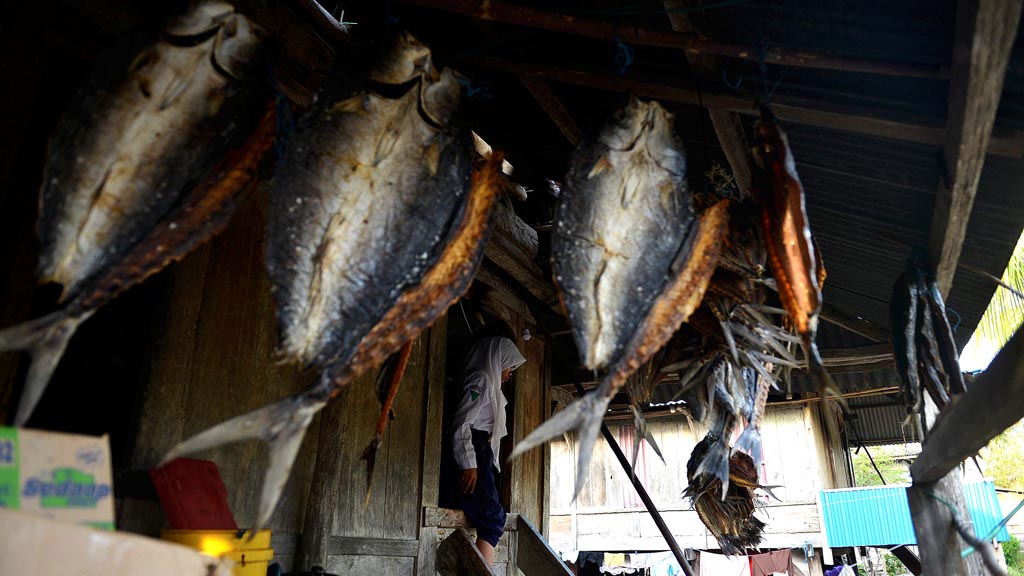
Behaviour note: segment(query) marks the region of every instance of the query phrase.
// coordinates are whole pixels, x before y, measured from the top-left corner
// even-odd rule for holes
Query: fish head
[[[431,50],[409,33],[403,31],[385,52],[370,75],[370,79],[383,84],[394,85],[401,85],[432,72]]]
[[[178,38],[187,38],[206,35],[217,29],[236,12],[232,4],[218,0],[207,0],[193,3],[187,11],[168,22],[164,28],[164,33],[170,36]]]
[[[452,120],[461,103],[463,94],[463,88],[456,75],[452,70],[445,68],[441,73],[437,74],[436,78],[426,77],[421,85],[420,98],[420,105],[422,113],[434,124],[438,126],[445,126]]]
[[[217,34],[212,57],[216,68],[234,79],[241,79],[247,70],[257,59],[261,44],[261,39],[255,26],[248,18],[240,14],[233,14],[223,22]]]
[[[685,169],[685,160],[679,152],[674,129],[674,115],[665,110],[661,105],[654,101],[642,101],[632,95],[628,104],[614,114],[613,121],[607,124],[601,133],[600,140],[612,150],[627,151],[642,147],[660,166],[682,173]]]

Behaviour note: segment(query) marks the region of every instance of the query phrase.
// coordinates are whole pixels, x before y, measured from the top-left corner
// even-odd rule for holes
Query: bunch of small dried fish
[[[687,464],[687,477],[689,484],[683,495],[691,500],[692,505],[698,516],[715,537],[724,554],[731,556],[744,553],[744,549],[758,546],[761,542],[765,524],[753,515],[756,509],[754,490],[759,487],[757,464],[745,453],[734,453],[728,463],[728,482],[723,483],[715,475],[701,472],[698,465],[706,459],[706,455],[724,442],[720,434],[724,432],[719,429],[712,431],[695,447]]]
[[[497,197],[500,154],[494,154],[484,166],[474,169],[469,131],[457,122],[462,90],[453,72],[434,70],[429,49],[405,34],[370,75],[376,86],[387,85],[390,96],[374,90],[326,92],[305,116],[289,143],[273,186],[266,259],[276,302],[284,357],[321,372],[320,380],[305,392],[215,426],[176,446],[165,459],[234,441],[255,438],[269,443],[270,459],[263,486],[257,528],[269,520],[307,428],[315,413],[345,386],[398,351],[437,318],[469,286],[488,237],[491,210]],[[375,445],[371,443],[367,456],[371,464]],[[386,378],[394,388],[401,376]]]
[[[660,349],[698,306],[707,287],[725,237],[728,218],[726,201],[715,205],[699,218],[695,218],[685,180],[685,155],[674,134],[671,115],[654,102],[644,103],[634,99],[595,138],[582,141],[575,151],[560,201],[552,245],[554,274],[584,363],[590,369],[610,368],[596,392],[581,398],[537,428],[515,448],[514,456],[574,428],[580,431],[575,494],[581,489],[597,433],[611,397],[641,365]]]
[[[818,317],[821,307],[821,282],[824,278],[824,271],[819,254],[814,245],[806,213],[804,190],[798,176],[786,136],[774,116],[766,106],[762,106],[761,118],[756,127],[753,155],[757,169],[752,181],[752,192],[761,209],[763,233],[769,262],[780,300],[788,315],[788,320],[800,337],[809,375],[817,381],[822,396],[831,395],[840,399],[840,392],[823,365],[815,341]]]
[[[922,257],[913,254],[908,260],[906,269],[895,283],[890,301],[890,321],[893,352],[902,384],[901,389],[908,416],[920,412],[922,405],[922,386],[927,390],[940,410],[950,403],[951,396],[965,392],[965,384],[958,360],[957,348],[936,281],[926,273]]]
[[[74,98],[50,141],[42,188],[38,228],[40,244],[39,280],[61,284],[60,311],[0,332],[0,350],[27,349],[34,356],[15,422],[22,426],[33,411],[76,328],[102,305],[198,246],[226,225],[242,194],[254,180],[258,163],[273,141],[275,120],[263,87],[259,54],[261,41],[248,19],[225,2],[203,2],[165,28],[161,37],[136,50],[117,49],[102,58],[93,74]]]

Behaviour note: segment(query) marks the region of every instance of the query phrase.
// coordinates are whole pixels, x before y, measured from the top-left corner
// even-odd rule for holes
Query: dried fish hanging
[[[915,253],[907,260],[907,267],[895,283],[890,303],[891,338],[894,356],[901,381],[901,392],[909,419],[923,410],[922,388],[926,389],[940,411],[949,404],[954,396],[966,391],[964,379],[959,365],[957,348],[937,283],[925,270],[923,257]]]
[[[555,275],[585,367],[609,370],[597,389],[550,418],[515,447],[513,457],[575,428],[579,433],[575,495],[581,490],[599,429],[610,400],[633,373],[666,343],[701,301],[717,261],[727,228],[727,202],[720,202],[695,219],[685,181],[685,155],[674,133],[671,116],[656,103],[633,100],[594,138],[582,141],[573,154],[572,166],[561,195],[551,253]]]
[[[280,171],[275,178],[269,217],[267,259],[282,335],[282,357],[319,371],[320,379],[307,391],[227,421],[178,444],[164,459],[244,439],[263,439],[270,447],[270,463],[265,473],[256,530],[269,520],[312,417],[344,387],[397,352],[402,351],[384,379],[383,405],[376,433],[365,454],[371,474],[375,453],[408,351],[407,344],[449,307],[470,285],[490,232],[490,217],[499,189],[500,152],[481,165],[473,165],[469,130],[459,122],[462,89],[453,71],[433,68],[430,50],[406,33],[380,60],[370,75],[374,87],[391,86],[381,92],[369,89],[351,93],[341,82],[319,96],[317,104],[307,112],[289,142]]]

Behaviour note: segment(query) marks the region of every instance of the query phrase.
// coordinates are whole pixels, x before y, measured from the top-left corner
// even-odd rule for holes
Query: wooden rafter
[[[759,61],[762,56],[748,46],[736,45],[718,41],[692,30],[678,28],[672,32],[619,24],[611,21],[581,18],[576,16],[543,11],[520,5],[497,1],[461,0],[400,0],[405,4],[460,14],[479,20],[495,22],[602,40],[619,40],[627,44],[684,50],[688,56],[718,56],[744,60]],[[764,54],[764,62],[777,65],[918,78],[948,78],[948,71],[941,67],[877,62],[845,58],[805,51],[788,50],[780,47],[770,47]],[[685,17],[681,13],[671,13],[672,18]]]
[[[570,144],[575,146],[579,141],[583,132],[565,108],[561,101],[554,95],[546,81],[526,74],[519,74],[518,76],[521,82],[541,107]]]
[[[736,184],[741,193],[749,195],[752,171],[749,148],[740,117],[738,112],[713,108],[708,106],[709,115],[718,140],[729,165]],[[672,27],[678,35],[684,33],[692,35],[700,32],[684,12],[672,11],[676,8],[684,8],[693,3],[689,0],[666,0],[664,4],[670,12],[669,19]],[[686,56],[691,68],[705,77],[717,78],[720,71],[716,58],[705,52],[687,51]],[[703,103],[703,98],[699,98],[699,103]]]
[[[629,92],[642,97],[696,106],[702,104],[710,109],[756,116],[753,100],[737,96],[709,93],[699,93],[695,90],[666,83],[642,81],[586,71],[537,64],[521,63],[489,57],[462,55],[452,55],[452,59],[462,64],[485,69],[505,71],[514,74],[524,74],[552,81],[620,93]],[[772,105],[772,111],[782,121],[895,140],[942,146],[945,140],[945,131],[942,127],[870,117],[853,112],[841,112],[809,107],[805,104],[795,105],[777,97]],[[1018,159],[1024,157],[1024,139],[1017,132],[992,135],[987,153]]]
[[[994,125],[1007,67],[1017,30],[1022,4],[1021,0],[963,0],[958,3],[946,136],[944,140],[945,176],[938,189],[931,231],[930,254],[941,293],[947,295],[952,285]]]

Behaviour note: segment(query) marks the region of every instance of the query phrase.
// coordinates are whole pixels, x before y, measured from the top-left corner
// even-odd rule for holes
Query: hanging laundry
[[[779,550],[750,556],[751,570],[752,576],[767,576],[777,573],[782,573],[791,576],[793,575],[792,564],[792,556],[790,550]]]
[[[728,557],[723,555],[701,552],[699,560],[699,572],[700,576],[751,576],[749,559],[745,556],[734,556]]]

